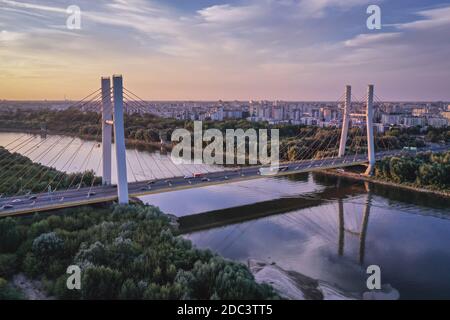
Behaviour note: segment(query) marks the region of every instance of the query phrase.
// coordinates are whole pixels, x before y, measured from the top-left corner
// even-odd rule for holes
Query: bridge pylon
[[[111,168],[112,160],[111,162],[112,144],[112,132],[113,118],[112,113],[111,90],[111,81],[110,77],[102,77],[101,80],[102,108],[102,175],[102,181],[103,185],[111,185]]]
[[[367,175],[373,175],[375,167],[376,161],[375,155],[374,136],[373,122],[374,110],[373,106],[374,96],[374,85],[369,85],[368,88],[367,100],[366,117],[367,134],[368,154],[368,158],[369,164],[367,169],[365,173]]]
[[[114,135],[116,155],[117,179],[118,200],[120,204],[128,204],[129,198],[127,174],[126,161],[126,153],[124,132],[123,97],[123,79],[121,75],[113,75],[114,115]]]
[[[343,116],[342,130],[341,135],[338,157],[342,157],[345,156],[346,147],[348,134],[350,115],[351,109],[350,111],[351,105],[351,87],[352,86],[348,85],[346,87],[345,100]]]

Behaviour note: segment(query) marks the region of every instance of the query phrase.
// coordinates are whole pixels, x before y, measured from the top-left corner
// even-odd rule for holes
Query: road
[[[51,210],[105,202],[117,200],[117,186],[97,186],[92,188],[84,188],[67,190],[31,195],[4,198],[0,198],[0,217],[17,215]],[[261,166],[252,166],[235,169],[224,169],[224,171],[203,174],[199,177],[176,177],[169,179],[163,179],[129,183],[129,196],[133,197],[207,186],[268,177],[260,174],[260,169],[264,172],[269,171]],[[280,164],[280,170],[272,176],[278,176],[326,169],[347,167],[367,163],[367,155],[359,155],[355,156],[347,156],[340,158],[331,158],[320,160],[307,160]],[[397,150],[377,153],[377,160],[390,156],[398,155],[407,152]],[[449,146],[434,146],[417,151],[426,151],[439,152],[448,150]]]

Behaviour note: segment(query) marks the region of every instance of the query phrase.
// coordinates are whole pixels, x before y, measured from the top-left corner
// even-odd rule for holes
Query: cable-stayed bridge
[[[11,153],[18,153],[30,158],[35,163],[45,163],[45,167],[35,172],[31,169],[24,168],[15,173],[12,177],[0,172],[0,185],[7,185],[20,181],[20,188],[16,191],[0,196],[0,216],[16,215],[111,201],[117,201],[123,204],[128,203],[130,197],[241,181],[262,178],[263,166],[251,166],[236,168],[216,167],[197,165],[176,165],[170,161],[163,161],[154,157],[143,159],[136,153],[136,162],[131,166],[125,146],[124,114],[149,112],[151,106],[131,91],[123,87],[123,80],[121,76],[114,76],[112,88],[110,78],[102,78],[101,87],[73,106],[85,111],[97,111],[102,130],[97,133],[97,138],[101,138],[101,144],[94,143],[85,155],[79,156],[84,143],[74,147],[75,137],[62,142],[64,137],[53,139],[36,139],[32,136],[22,136],[4,146],[10,153],[0,158],[0,167],[14,166],[14,160]],[[316,130],[300,131],[293,139],[303,139],[310,142],[301,148],[292,148],[288,145],[281,147],[280,153],[286,152],[289,147],[289,158],[279,163],[276,175],[282,175],[334,168],[340,168],[358,165],[367,165],[367,174],[372,174],[376,160],[384,157],[402,154],[405,150],[399,150],[383,141],[384,145],[375,144],[373,125],[374,104],[383,102],[374,95],[374,86],[369,86],[365,102],[365,113],[358,115],[366,119],[365,126],[352,128],[350,118],[355,115],[352,105],[352,98],[351,87],[347,86],[344,95],[344,101],[337,100],[342,109],[342,123],[339,130],[333,131],[331,135],[322,138]],[[86,172],[87,166],[96,151],[102,151],[93,170],[101,173],[102,182],[100,186],[97,180]],[[75,165],[81,174],[68,183],[61,183],[66,177],[62,174],[54,173],[51,168],[57,163],[62,163],[58,169],[62,172],[72,172]],[[434,152],[448,150],[448,146],[426,147],[418,151],[430,151]],[[117,184],[113,184],[112,174],[113,164],[113,150],[115,154],[115,164]],[[137,171],[143,173],[138,179]]]

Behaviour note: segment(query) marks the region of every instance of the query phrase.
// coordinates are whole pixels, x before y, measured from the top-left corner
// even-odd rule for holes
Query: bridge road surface
[[[259,170],[265,166],[255,166],[230,169],[218,172],[204,173],[201,177],[193,178],[177,177],[129,183],[129,196],[133,197],[193,188],[208,186],[255,179],[328,169],[347,167],[367,163],[367,155],[350,155],[340,158],[328,158],[321,160],[305,160],[296,162],[280,163],[281,170],[276,175],[261,175]],[[117,200],[117,186],[99,186],[59,191],[50,193],[32,194],[24,196],[10,197],[0,197],[0,217],[10,216],[78,206],[113,201]],[[397,150],[376,153],[376,159],[379,160],[385,157],[403,154],[411,154],[410,151]],[[429,151],[438,152],[448,150],[448,146],[435,146],[430,148],[421,148],[417,152]]]

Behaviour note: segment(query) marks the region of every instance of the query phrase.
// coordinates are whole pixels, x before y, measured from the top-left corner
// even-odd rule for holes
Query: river
[[[207,248],[227,258],[246,263],[250,258],[276,264],[284,269],[298,272],[313,278],[328,282],[345,291],[359,295],[366,290],[366,268],[370,265],[379,265],[383,284],[389,284],[399,292],[402,299],[450,299],[450,204],[450,200],[427,194],[422,194],[390,187],[375,185],[316,173],[312,174],[302,174],[279,178],[268,178],[141,197],[144,202],[160,207],[163,211],[180,217],[180,228],[184,235],[200,248]],[[127,154],[130,167],[142,168],[128,174],[130,181],[166,176],[178,169],[172,164],[168,155],[128,149]],[[96,143],[75,139],[76,146],[71,146],[81,159],[86,158],[92,148],[98,149],[92,156],[87,167],[101,174],[99,170],[100,149]],[[57,143],[52,155],[57,155],[57,148],[63,149],[73,138],[50,136],[46,144]],[[6,145],[20,137],[20,133],[0,133],[0,145]],[[213,167],[192,167],[186,166],[177,171],[183,172],[219,170]],[[53,166],[63,171],[68,158],[56,160]],[[73,172],[80,169],[79,161],[75,161],[68,171]],[[48,165],[52,158],[51,154],[41,159],[41,163]],[[35,151],[26,155],[34,158],[39,154]],[[18,153],[26,153],[25,147]]]

